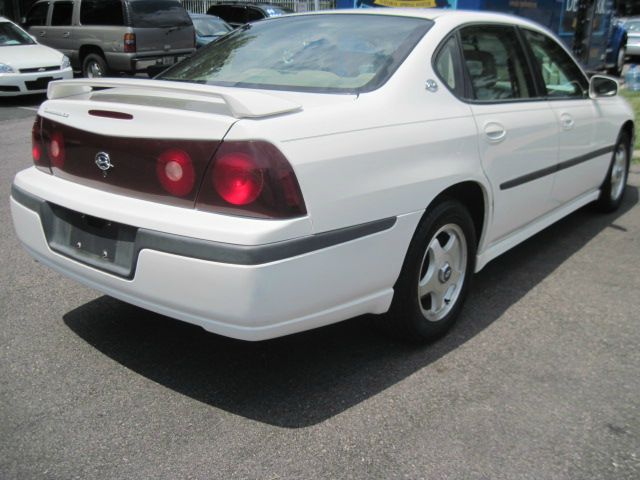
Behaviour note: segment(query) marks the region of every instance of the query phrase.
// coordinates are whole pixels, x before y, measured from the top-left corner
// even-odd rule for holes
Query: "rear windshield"
[[[151,27],[155,28],[162,27],[175,27],[188,26],[192,25],[192,21],[186,11],[181,4],[174,0],[138,0],[129,2],[129,11],[132,27],[143,28]]]
[[[26,45],[35,43],[31,37],[25,32],[11,23],[7,22],[0,22],[0,47],[5,46]]]
[[[192,19],[197,35],[205,37],[222,35],[227,33],[233,29],[222,20],[215,18],[196,17]]]
[[[225,86],[319,92],[352,93],[371,91],[385,83],[432,25],[430,20],[407,17],[375,15],[338,14],[281,17],[243,26],[161,74],[160,79]]]

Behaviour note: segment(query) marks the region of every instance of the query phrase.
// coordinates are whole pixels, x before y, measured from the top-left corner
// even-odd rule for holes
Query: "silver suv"
[[[195,50],[195,33],[191,19],[178,0],[39,0],[32,7],[24,20],[24,27],[41,43],[61,51],[69,57],[73,66],[87,77],[99,77],[118,72],[134,73],[152,71],[168,66],[189,55]]]

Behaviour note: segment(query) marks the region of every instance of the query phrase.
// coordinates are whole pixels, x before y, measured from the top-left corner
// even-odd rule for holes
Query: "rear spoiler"
[[[201,97],[202,101],[223,100],[232,116],[236,118],[258,118],[297,111],[302,109],[301,105],[286,99],[269,94],[247,89],[212,86],[199,84],[147,79],[99,78],[101,79],[80,79],[53,81],[49,83],[47,97],[52,100],[90,93],[95,89],[101,90],[111,88],[139,89],[141,94],[152,91]]]

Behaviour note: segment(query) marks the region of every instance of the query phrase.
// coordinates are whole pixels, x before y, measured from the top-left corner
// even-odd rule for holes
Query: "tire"
[[[608,70],[608,74],[616,76],[621,76],[625,61],[626,53],[626,47],[621,47],[618,51],[616,58],[616,64]]]
[[[394,288],[394,297],[388,314],[380,319],[379,325],[393,335],[415,343],[425,343],[437,339],[450,329],[459,313],[469,290],[475,265],[476,243],[476,234],[472,219],[467,209],[457,201],[447,199],[437,204],[420,221],[410,245],[399,277]]]
[[[628,132],[621,132],[615,146],[610,166],[605,179],[601,187],[600,196],[596,202],[596,206],[601,212],[608,213],[617,210],[621,204],[624,197],[625,188],[628,177],[630,162],[630,151],[631,147]]]
[[[106,61],[102,55],[95,53],[90,53],[83,59],[82,66],[82,73],[84,77],[89,78],[99,78],[109,76],[110,72]]]

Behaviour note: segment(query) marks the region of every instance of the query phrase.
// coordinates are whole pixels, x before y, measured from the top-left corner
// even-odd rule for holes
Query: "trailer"
[[[616,20],[614,0],[337,0],[337,8],[407,7],[422,8],[444,8],[487,11],[494,11],[513,14],[533,20],[547,27],[557,35],[582,63],[587,71],[599,71],[606,70],[610,73],[617,75],[621,73],[626,52],[626,33],[621,23]]]

